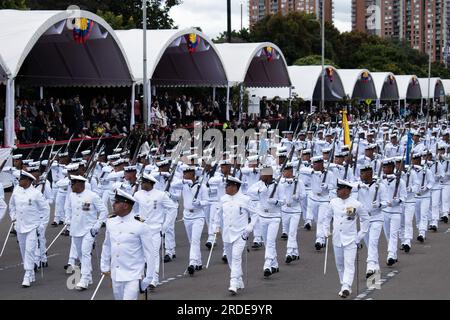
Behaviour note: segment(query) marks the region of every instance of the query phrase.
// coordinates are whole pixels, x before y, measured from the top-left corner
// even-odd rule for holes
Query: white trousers
[[[287,246],[287,250],[286,255],[291,255],[299,256],[299,252],[298,248],[297,237],[298,227],[301,215],[300,211],[299,213],[284,213],[284,218],[283,223],[286,223],[286,230],[288,234]]]
[[[212,203],[211,205],[203,207],[203,210],[205,214],[205,220],[207,227],[208,234],[208,238],[207,242],[211,242],[211,244],[214,240],[214,234],[215,230],[213,229],[214,219],[215,214],[217,209],[217,203]]]
[[[397,249],[400,230],[401,224],[401,214],[394,214],[386,212],[382,212],[384,213],[384,231],[386,239],[388,242],[388,258],[397,259]]]
[[[411,248],[411,241],[413,238],[413,231],[414,233],[413,225],[413,221],[415,213],[416,207],[416,203],[414,202],[405,202],[404,213],[402,221],[401,236],[401,238],[402,244],[406,244],[410,246]]]
[[[55,209],[54,222],[58,223],[62,221],[64,221],[65,216],[64,205],[65,205],[66,193],[58,192],[57,191],[55,202]]]
[[[450,184],[448,185],[443,185],[442,198],[442,215],[440,216],[444,216],[450,213]]]
[[[71,236],[71,244],[69,254],[68,264],[75,266],[76,262],[76,260],[78,257],[77,250],[73,240]]]
[[[154,274],[152,275],[153,279],[157,283],[159,283],[159,277],[160,261],[161,257],[160,256],[161,244],[162,240],[161,238],[161,234],[159,230],[151,230],[152,234],[153,252],[152,252],[154,259]]]
[[[354,241],[352,243],[346,246],[339,246],[333,245],[336,265],[341,285],[341,290],[347,290],[351,291],[355,270],[355,260],[357,252],[357,247]]]
[[[91,254],[93,246],[95,239],[88,231],[84,236],[78,237],[72,237],[72,242],[75,247],[78,257],[80,257],[81,265],[81,279],[88,281],[92,279],[92,271]]]
[[[368,249],[368,256],[366,261],[367,263],[367,271],[369,270],[376,271],[380,270],[379,261],[379,249],[378,251],[379,240],[384,223],[383,218],[383,214],[379,214],[380,218],[379,220],[371,221],[369,225],[369,230],[365,237],[365,242]]]
[[[34,270],[35,256],[35,252],[37,244],[37,233],[35,228],[31,231],[26,233],[21,233],[17,232],[17,239],[19,243],[20,250],[23,263],[25,272],[31,272]]]
[[[263,270],[265,269],[278,268],[277,254],[276,249],[276,240],[279,228],[280,222],[280,218],[265,218],[260,216],[259,220],[261,223],[262,237],[265,244],[265,260]]]
[[[196,219],[184,219],[185,228],[186,230],[188,239],[190,244],[189,261],[189,265],[197,266],[201,266],[202,264],[200,245],[201,236],[205,221],[205,218],[198,218]]]
[[[313,219],[317,222],[316,235],[316,241],[324,245],[326,234],[325,230],[327,230],[324,225],[325,216],[328,208],[329,201],[317,201],[310,198],[308,201],[308,206],[306,216],[306,221],[312,221]]]
[[[430,212],[430,197],[425,197],[421,198],[416,198],[416,223],[417,227],[419,230],[419,234],[426,238],[426,234],[428,225],[428,219]]]
[[[236,288],[242,280],[243,275],[242,268],[242,254],[245,248],[246,242],[240,237],[232,243],[228,243],[224,242],[225,251],[227,256],[228,264],[231,272],[230,275],[230,286],[235,286]]]
[[[139,289],[139,280],[125,281],[116,281],[112,281],[113,292],[115,300],[136,300],[138,299]]]
[[[175,224],[177,219],[175,218],[173,222],[168,228],[165,234],[165,254],[172,256],[176,254],[176,250],[175,231]],[[174,210],[176,212],[168,212],[168,216],[173,214],[173,216],[177,217],[178,213],[178,203],[176,207],[176,208],[170,210]]]
[[[430,224],[436,226],[438,226],[438,222],[440,217],[441,201],[441,195],[442,189],[432,189],[431,194],[431,219]]]

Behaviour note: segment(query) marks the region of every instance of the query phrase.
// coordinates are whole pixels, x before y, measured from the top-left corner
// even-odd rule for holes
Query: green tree
[[[231,33],[231,39],[233,43],[244,43],[249,42],[251,41],[250,37],[250,33],[249,29],[243,29],[238,31],[234,30]],[[225,43],[227,40],[227,32],[225,31],[220,34],[216,39],[213,39],[213,42],[218,43]]]
[[[82,9],[94,12],[98,12],[104,14],[103,18],[108,21],[112,21],[115,28],[119,29],[134,28],[142,28],[142,0],[78,0],[77,5]],[[183,0],[147,0],[147,27],[154,29],[169,29],[174,27],[174,21],[170,17],[169,12],[172,7],[180,4]],[[42,10],[46,9],[61,10],[68,8],[68,6],[73,5],[73,1],[67,0],[28,0],[27,2],[30,9]]]
[[[300,66],[309,65],[321,65],[322,63],[321,59],[322,60],[320,55],[308,55],[310,56],[303,57],[296,60],[293,64],[296,65]],[[339,68],[339,66],[331,60],[329,59],[325,59],[325,65],[330,65],[336,67],[334,68]]]
[[[27,9],[27,7],[26,0],[0,0],[0,9]]]

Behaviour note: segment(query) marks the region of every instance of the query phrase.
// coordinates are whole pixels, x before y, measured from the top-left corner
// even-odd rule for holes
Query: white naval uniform
[[[308,199],[308,202],[306,216],[306,221],[312,221],[313,219],[317,222],[316,237],[316,243],[325,244],[325,238],[326,236],[325,229],[324,222],[325,215],[327,210],[327,206],[330,200],[330,191],[335,190],[336,183],[336,179],[333,174],[334,173],[329,169],[326,179],[325,183],[323,183],[323,179],[325,172],[313,171],[311,175],[311,193]]]
[[[288,232],[287,249],[286,256],[295,256],[299,257],[299,250],[297,240],[298,225],[302,214],[301,202],[305,200],[306,194],[305,186],[301,180],[282,178],[280,182],[280,194],[281,198],[284,202],[284,204],[281,208],[282,220],[282,224],[285,224],[285,228]],[[294,189],[296,190],[294,195]]]
[[[442,214],[440,215],[444,216],[448,214],[450,214],[450,159],[447,158],[442,164],[443,168],[443,173],[442,182],[441,182],[443,190],[442,191]]]
[[[111,272],[112,285],[114,296],[116,300],[137,300],[139,289],[139,281],[144,275],[145,262],[147,265],[147,274],[146,278],[151,280],[151,277],[154,273],[153,243],[151,237],[151,233],[148,225],[138,220],[130,213],[124,217],[116,216],[107,219],[105,239],[103,244],[101,256],[101,272]]]
[[[222,237],[230,271],[230,287],[238,289],[244,288],[242,268],[242,253],[245,248],[247,236],[253,229],[258,217],[250,197],[243,194],[240,191],[233,196],[226,194],[221,197],[219,205],[214,220],[214,229],[222,227]]]
[[[179,200],[182,192],[178,189],[174,189],[171,185],[169,189],[169,196],[174,206],[174,209],[168,209],[172,212],[167,213],[174,218],[173,223],[170,223],[165,233],[165,254],[172,258],[176,255],[175,227],[176,218],[178,214],[179,204]],[[153,177],[158,180],[154,187],[159,190],[164,191],[166,188],[168,177],[169,176],[165,176],[158,171],[156,171],[151,173]],[[176,184],[181,179],[178,177],[176,172],[170,184]]]
[[[38,244],[36,248],[35,258],[36,258],[35,263],[39,266],[40,262],[45,263],[48,261],[46,253],[47,250],[46,245],[46,239],[45,234],[48,222],[41,231],[38,236]],[[42,183],[34,187],[43,193],[44,198],[45,198],[50,206],[53,202],[54,197],[51,186],[50,182],[47,180],[45,180],[45,185],[42,192]],[[49,222],[50,217],[45,216],[46,212],[42,212],[42,219]]]
[[[19,242],[20,249],[24,266],[25,274],[24,278],[28,278],[30,282],[34,281],[34,273],[35,253],[37,242],[38,233],[43,230],[44,225],[48,223],[48,218],[50,214],[50,208],[48,203],[44,198],[41,192],[32,186],[26,189],[16,185],[9,202],[10,214],[12,220],[15,221],[15,228],[17,232],[17,238]],[[47,221],[42,218],[47,216]]]
[[[341,290],[347,290],[351,291],[355,270],[355,259],[358,245],[368,231],[369,227],[369,215],[360,202],[350,197],[344,200],[340,198],[333,198],[327,206],[325,222],[327,229],[327,234],[329,234],[329,227],[331,219],[333,218],[333,231],[332,238],[336,264],[341,285]],[[360,232],[357,231],[356,215],[360,220]],[[346,211],[350,208],[356,209],[351,214]]]
[[[55,182],[55,186],[56,188],[55,207],[54,222],[59,223],[64,221],[65,214],[64,209],[65,211],[65,203],[68,191],[68,189],[70,185],[70,181],[68,177],[65,177]]]
[[[70,192],[65,207],[66,216],[64,221],[71,226],[70,231],[71,240],[81,261],[81,281],[88,282],[92,281],[92,274],[91,254],[95,237],[101,227],[102,223],[105,222],[108,214],[106,207],[98,195],[90,190],[86,189],[80,193]]]
[[[276,240],[280,222],[281,220],[281,214],[280,209],[284,202],[280,198],[280,191],[278,187],[272,199],[269,199],[275,185],[274,183],[267,185],[261,180],[249,187],[248,195],[253,198],[259,200],[256,207],[259,217],[258,219],[260,222],[262,230],[262,235],[265,246],[265,260],[263,270],[274,268],[278,268],[277,254],[276,249]]]
[[[402,178],[405,182],[405,185],[407,194],[406,199],[404,205],[404,211],[401,228],[400,238],[403,245],[408,245],[411,249],[411,241],[413,238],[413,234],[414,230],[413,225],[413,221],[416,210],[416,202],[415,195],[420,188],[421,181],[419,181],[418,172],[414,167],[410,169],[408,165],[407,169],[407,173],[403,173]],[[420,170],[420,165],[417,169]]]
[[[380,200],[380,193],[379,186],[375,179],[369,184],[360,182],[358,186],[358,196],[357,200],[361,203],[370,216],[369,230],[364,239],[368,249],[367,266],[367,271],[380,271],[379,260],[379,252],[378,250],[379,240],[384,223],[384,216],[379,208]]]
[[[4,194],[4,188],[2,183],[0,183],[0,223],[3,218],[5,214],[7,209],[7,205],[5,201]]]
[[[200,247],[201,234],[205,223],[205,215],[202,207],[209,205],[207,198],[207,189],[204,184],[200,186],[199,182],[197,181],[193,183],[189,180],[184,180],[172,185],[175,188],[181,188],[181,191],[183,199],[183,219],[188,239],[190,244],[189,265],[195,266],[202,266],[202,263]],[[201,188],[198,194],[196,203],[193,200],[198,188]]]
[[[155,265],[154,268],[154,273],[152,276],[155,286],[159,283],[160,251],[162,239],[162,235],[166,233],[170,225],[174,223],[176,217],[174,209],[177,207],[169,197],[169,195],[163,191],[154,188],[150,191],[140,190],[135,193],[134,197],[136,200],[133,211],[138,213],[139,217],[144,220],[149,226],[153,243],[153,256]]]
[[[388,177],[382,180],[380,187],[380,201],[382,212],[384,215],[384,231],[388,245],[388,259],[393,258],[391,259],[397,260],[397,256],[398,242],[401,225],[402,216],[404,211],[404,206],[407,196],[405,182],[401,178],[399,181],[397,193],[394,197],[397,181],[397,177]]]
[[[258,202],[259,198],[254,196],[248,193],[249,188],[255,184],[260,180],[260,168],[255,168],[246,167],[242,168],[242,175],[243,173],[242,179],[243,183],[240,191],[244,194],[249,196],[252,202],[254,207],[256,207]],[[253,231],[253,243],[261,243],[263,242],[261,225],[259,219],[254,226]]]
[[[436,161],[429,166],[432,175],[433,173],[434,182],[433,186],[431,190],[431,208],[430,225],[437,227],[440,216],[441,206],[441,201],[442,187],[440,183],[444,174],[444,170],[443,166],[440,161]]]
[[[422,235],[425,239],[428,226],[428,220],[431,213],[431,209],[430,205],[431,201],[431,190],[433,186],[434,182],[434,178],[432,173],[426,165],[421,167],[415,165],[417,177],[417,184],[412,187],[416,187],[415,191],[416,195],[416,224],[419,231],[419,235]]]

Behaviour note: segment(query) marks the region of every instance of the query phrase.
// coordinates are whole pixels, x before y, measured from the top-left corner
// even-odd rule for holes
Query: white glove
[[[151,282],[151,279],[148,278],[144,278],[144,279],[140,281],[140,289],[141,293],[144,293],[146,289],[147,289]]]
[[[245,232],[248,234],[252,232],[253,230],[252,226],[249,224],[248,224],[245,229]]]
[[[384,202],[379,203],[381,204],[381,208],[386,208],[388,205],[388,203]]]
[[[216,234],[220,233],[220,227],[217,226],[215,229],[215,232]]]
[[[201,204],[200,200],[196,199],[195,198],[192,202],[193,207],[199,208],[200,206],[201,208]]]
[[[160,172],[160,175],[164,177],[169,177],[172,175],[168,172]]]
[[[278,200],[271,198],[267,200],[267,203],[272,205],[276,205],[278,204]]]
[[[246,241],[248,238],[248,233],[245,231],[244,231],[241,236],[244,241]]]
[[[373,201],[372,204],[372,208],[376,209],[380,207],[380,205],[377,201]]]
[[[321,186],[322,192],[324,192],[328,190],[328,185],[324,183],[322,183]]]
[[[299,196],[298,195],[294,195],[292,198],[293,201],[299,201]]]
[[[91,228],[90,231],[90,233],[92,237],[96,237],[96,236],[99,232],[100,231],[96,228]]]
[[[401,201],[400,199],[396,198],[395,197],[392,201],[392,206],[396,206],[400,205]]]
[[[407,192],[410,193],[412,192],[412,187],[410,186],[409,185],[406,189]]]
[[[192,180],[187,179],[183,179],[183,183],[186,184],[188,184],[190,186],[194,185],[193,184]]]

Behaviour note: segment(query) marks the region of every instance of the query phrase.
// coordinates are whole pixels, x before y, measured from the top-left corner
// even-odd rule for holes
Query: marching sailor
[[[86,290],[89,284],[92,284],[92,271],[91,254],[96,237],[101,227],[102,223],[106,220],[108,213],[104,203],[96,193],[86,188],[85,184],[87,179],[81,176],[75,175],[70,175],[71,186],[72,192],[69,193],[65,206],[66,217],[65,218],[66,224],[70,225],[70,232],[71,240],[76,250],[76,254],[80,258],[81,264],[81,279],[76,285],[76,290]]]
[[[101,272],[107,276],[111,276],[113,292],[115,300],[137,300],[139,292],[146,289],[151,282],[154,271],[153,243],[151,237],[152,233],[149,229],[149,225],[144,223],[140,218],[132,215],[133,206],[136,201],[134,197],[120,189],[117,189],[113,205],[114,214],[109,216],[106,223],[106,232],[101,255]],[[144,275],[145,264],[148,272]]]
[[[242,181],[235,177],[228,176],[226,182],[226,194],[221,197],[218,209],[214,220],[215,232],[219,234],[221,226],[223,226],[222,235],[223,240],[228,263],[231,272],[230,277],[230,285],[228,290],[234,295],[238,292],[236,291],[244,288],[242,265],[242,253],[246,245],[249,233],[251,233],[258,217],[250,198],[240,192],[240,188]]]
[[[331,219],[333,219],[333,230],[332,239],[336,265],[338,272],[341,285],[341,289],[339,292],[339,297],[346,298],[351,294],[351,289],[354,277],[355,269],[355,260],[358,248],[361,241],[369,230],[369,215],[361,203],[350,196],[353,185],[344,180],[337,180],[337,198],[332,199],[327,206],[324,225],[326,229],[326,234],[329,235],[329,231]],[[356,219],[357,215],[360,220],[360,229],[358,233]]]

